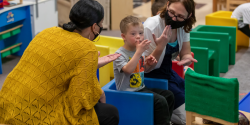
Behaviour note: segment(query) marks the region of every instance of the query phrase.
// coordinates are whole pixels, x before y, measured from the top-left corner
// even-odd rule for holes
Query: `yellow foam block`
[[[210,25],[225,26],[234,26],[238,29],[238,20],[235,18],[231,18],[232,12],[230,11],[219,11],[206,15],[206,25]],[[242,46],[249,47],[249,37],[240,31],[241,30],[237,30],[236,33],[237,33],[236,38],[236,52],[237,50],[237,46]]]
[[[99,40],[96,42],[93,43],[96,45],[106,46],[109,47],[109,54],[114,54],[118,49],[124,45],[124,42],[122,38],[116,37],[105,36],[101,35]],[[110,77],[114,77],[113,64],[113,62],[109,64],[110,68]],[[101,53],[102,55],[102,52]]]
[[[102,87],[108,83],[109,81],[110,83],[110,64],[108,64],[100,68],[99,69],[99,80],[101,87]],[[100,57],[107,56],[105,55],[109,55],[109,52],[110,50],[108,46],[96,45],[98,51],[100,51]]]

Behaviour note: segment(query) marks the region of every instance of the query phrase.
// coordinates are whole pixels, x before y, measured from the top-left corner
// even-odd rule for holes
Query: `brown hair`
[[[129,16],[125,17],[125,18],[121,20],[120,25],[120,29],[122,34],[123,32],[125,34],[127,31],[128,26],[132,24],[134,26],[139,25],[143,26],[141,20],[139,18],[132,16]]]
[[[157,0],[159,1],[155,1],[152,5],[151,10],[153,16],[157,15],[157,12],[161,10],[167,2],[167,0]]]
[[[184,25],[184,29],[186,33],[189,33],[191,31],[192,27],[196,21],[195,12],[195,4],[194,0],[167,0],[169,1],[169,5],[167,5],[167,2],[164,7],[165,8],[162,8],[160,12],[160,16],[161,18],[165,18],[166,8],[172,4],[173,3],[177,2],[181,2],[184,6],[187,12],[188,12],[188,16],[192,13],[191,17],[186,20],[186,24]]]

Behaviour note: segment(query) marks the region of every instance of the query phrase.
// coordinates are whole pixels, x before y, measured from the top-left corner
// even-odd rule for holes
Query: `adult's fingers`
[[[147,41],[146,44],[150,44],[151,42],[152,41]]]
[[[164,30],[162,34],[162,35],[166,36],[164,35],[167,35],[167,32],[169,28],[169,25],[167,25],[164,29]]]
[[[196,59],[192,58],[191,60],[192,62],[196,62],[197,64],[198,61]]]
[[[113,58],[114,60],[121,56],[121,54],[115,54],[110,56],[112,56],[112,60]]]
[[[182,60],[177,63],[177,65],[180,65],[178,66],[183,65],[191,61],[190,59],[184,59],[186,60]]]

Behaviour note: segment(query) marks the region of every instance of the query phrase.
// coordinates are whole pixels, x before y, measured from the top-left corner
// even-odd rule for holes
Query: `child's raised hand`
[[[136,45],[136,51],[140,52],[141,54],[150,47],[149,46],[149,45],[151,41],[145,40],[144,39],[141,43],[140,40],[137,40],[139,41],[135,41],[137,42]]]
[[[150,55],[147,57],[146,57],[145,61],[147,65],[151,66],[152,65],[156,63],[157,63],[157,61],[154,56]]]

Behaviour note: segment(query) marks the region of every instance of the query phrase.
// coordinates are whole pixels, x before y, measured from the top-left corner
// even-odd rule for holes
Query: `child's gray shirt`
[[[126,91],[137,91],[145,87],[144,82],[144,61],[145,57],[143,56],[141,56],[139,61],[137,64],[136,68],[132,74],[127,74],[122,71],[122,69],[129,61],[134,55],[135,53],[135,51],[129,51],[122,47],[121,47],[115,52],[121,54],[121,56],[116,59],[113,63],[114,72],[114,76],[117,90]]]

